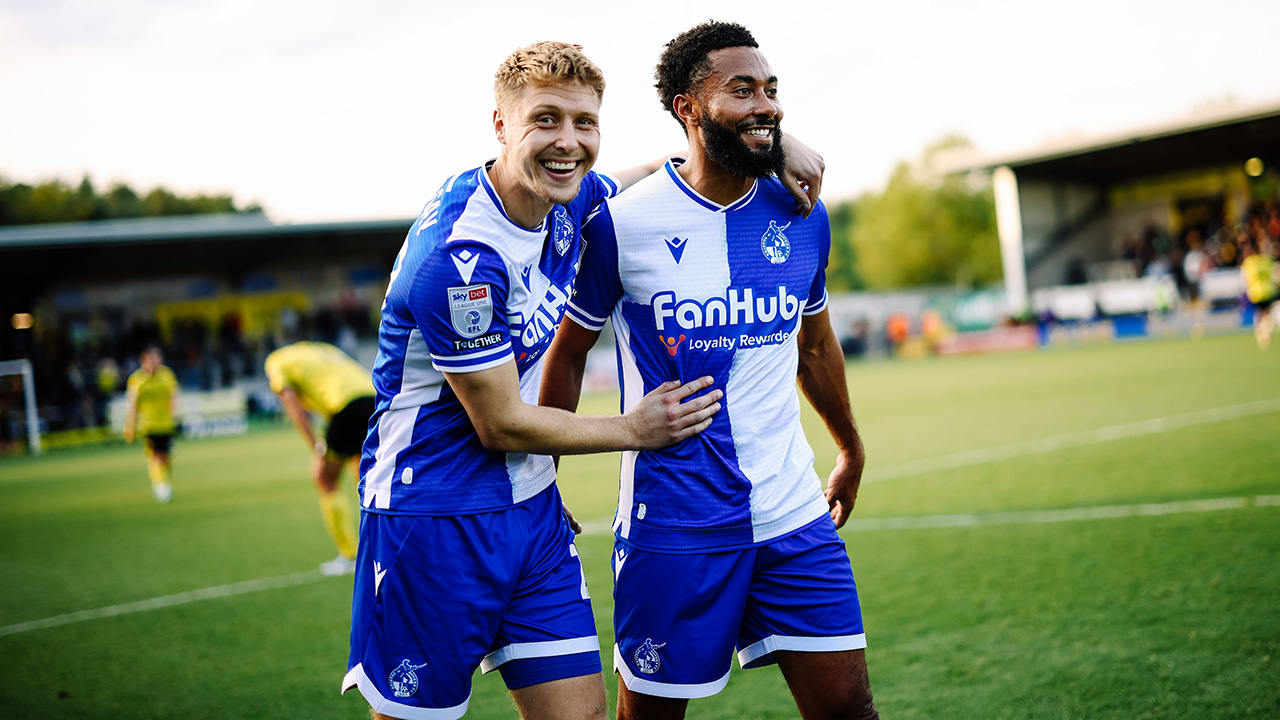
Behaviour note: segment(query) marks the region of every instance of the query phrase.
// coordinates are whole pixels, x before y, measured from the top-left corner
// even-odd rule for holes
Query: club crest
[[[644,674],[652,675],[658,671],[661,665],[661,660],[657,650],[665,646],[666,643],[659,644],[655,644],[651,638],[647,638],[644,642],[636,651],[633,656],[633,660],[638,671]]]
[[[553,215],[554,224],[551,232],[554,240],[557,253],[562,256],[568,251],[574,236],[574,226],[563,207],[556,206]]]
[[[474,338],[488,330],[492,319],[492,295],[490,285],[486,283],[448,288],[450,315],[453,327],[461,335],[467,338]]]
[[[770,221],[769,227],[761,238],[761,249],[765,257],[773,264],[781,264],[788,259],[790,252],[790,243],[784,232],[791,223],[778,227],[774,221]]]
[[[426,663],[415,665],[411,665],[408,659],[403,659],[400,665],[388,675],[388,683],[396,697],[404,698],[412,696],[418,690],[420,682],[415,670],[425,667]]]

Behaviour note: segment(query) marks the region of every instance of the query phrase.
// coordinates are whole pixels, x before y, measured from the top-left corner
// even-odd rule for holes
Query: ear
[[[502,113],[500,108],[493,111],[493,122],[495,135],[499,143],[505,145],[505,124]]]
[[[702,109],[700,104],[696,98],[688,94],[680,94],[675,97],[673,101],[673,110],[683,123],[688,127],[699,127],[701,122]]]

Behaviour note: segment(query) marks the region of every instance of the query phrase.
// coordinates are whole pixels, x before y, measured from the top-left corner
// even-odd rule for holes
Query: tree
[[[184,198],[162,187],[155,188],[142,197],[126,184],[116,183],[106,194],[99,194],[86,175],[75,188],[59,180],[51,180],[34,186],[21,183],[8,183],[0,176],[0,226],[9,225],[79,221],[156,216],[236,212],[261,212],[261,207],[255,203],[238,209],[230,195],[199,195]]]
[[[872,289],[933,285],[981,286],[999,280],[1002,274],[992,189],[986,179],[975,185],[969,177],[939,174],[933,167],[939,152],[970,145],[967,140],[952,136],[930,146],[916,165],[900,162],[882,193],[867,193],[852,203],[850,241],[852,253],[857,261],[857,275]]]
[[[843,291],[861,290],[866,288],[866,284],[859,272],[857,253],[852,241],[852,236],[857,207],[854,202],[843,202],[829,207],[828,212],[831,234],[831,248],[827,270],[827,285],[830,290]]]

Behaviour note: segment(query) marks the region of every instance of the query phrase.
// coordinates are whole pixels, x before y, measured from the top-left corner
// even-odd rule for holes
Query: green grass
[[[1280,711],[1280,506],[1252,506],[1236,510],[1069,522],[844,532],[858,581],[869,639],[868,660],[878,705],[886,718],[1274,718]],[[1280,397],[1280,354],[1259,352],[1248,334],[1202,340],[1098,346],[1021,354],[850,366],[849,385],[870,458],[856,518],[1058,509],[1280,494],[1280,411],[880,481],[875,474],[913,461]],[[164,508],[151,499],[138,446],[61,450],[39,458],[0,459],[0,627],[202,588],[310,570],[333,555],[306,472],[306,449],[293,431],[279,427],[236,438],[181,442],[175,451],[175,502]],[[0,636],[0,717],[137,718],[364,718],[367,708],[357,694],[336,695],[345,664],[351,578],[327,580]],[[691,703],[689,718],[795,718],[794,705],[776,668],[735,673],[720,696]],[[609,517],[616,489],[617,456],[566,458],[560,483],[577,516],[587,521]],[[579,539],[605,650],[611,647],[609,537],[598,535]],[[515,717],[499,677],[478,675],[468,718]],[[830,470],[835,450],[812,416],[806,419],[821,475]],[[617,397],[586,398],[583,412],[611,412]]]

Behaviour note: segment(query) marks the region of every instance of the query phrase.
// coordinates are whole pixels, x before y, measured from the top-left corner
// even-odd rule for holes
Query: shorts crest
[[[633,657],[637,670],[642,673],[651,675],[656,673],[660,668],[662,662],[657,650],[665,646],[667,643],[655,644],[651,638],[646,638],[644,642],[634,653]]]
[[[399,666],[388,675],[388,683],[396,697],[404,698],[409,697],[417,692],[420,682],[415,670],[425,667],[426,663],[411,665],[408,659],[403,659]]]

